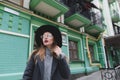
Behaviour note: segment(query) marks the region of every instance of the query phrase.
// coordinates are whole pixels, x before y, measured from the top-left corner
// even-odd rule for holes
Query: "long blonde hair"
[[[35,49],[35,50],[31,53],[35,55],[35,57],[38,56],[40,57],[41,61],[44,60],[45,56],[46,47],[42,45],[40,48]],[[54,57],[58,57],[57,56],[54,51],[53,51],[55,46],[57,45],[53,43],[51,49],[51,53]]]
[[[39,56],[41,61],[43,61],[45,57],[45,52],[46,48],[47,47],[43,46],[39,48],[34,50],[33,51],[31,55],[34,54],[35,55],[34,58],[35,63],[37,63],[36,55],[37,56]],[[53,45],[51,50],[51,54],[55,57],[57,57],[57,56],[53,50],[55,46],[56,45]],[[65,54],[65,57],[64,57],[67,63],[69,64],[69,60],[67,56]]]

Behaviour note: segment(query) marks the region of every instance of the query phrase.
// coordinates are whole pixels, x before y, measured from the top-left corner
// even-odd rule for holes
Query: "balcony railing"
[[[84,0],[80,0],[82,1],[80,3],[79,0],[77,2],[77,0],[70,3],[69,0],[68,1],[64,0],[55,0],[58,1],[63,4],[69,7],[69,11],[65,14],[65,18],[69,17],[74,14],[76,13],[80,14],[91,21],[94,25],[97,25],[101,27],[102,25],[102,16],[100,10],[97,10],[97,12],[92,11],[92,7],[94,8],[98,8],[93,4],[92,3],[87,6],[85,1]],[[90,5],[91,7],[89,7]]]
[[[112,20],[113,22],[117,22],[120,21],[120,17],[119,13],[115,10],[112,10],[111,13]]]
[[[115,68],[116,76],[116,80],[120,80],[120,65]]]
[[[109,68],[101,69],[101,74],[102,80],[120,80],[120,65],[115,68]]]
[[[113,23],[113,27],[115,35],[120,34],[120,26],[118,26],[114,24]]]
[[[94,25],[99,25],[97,26],[102,27],[103,26],[102,21],[102,16],[100,12],[94,13],[96,12],[91,12],[91,20]]]

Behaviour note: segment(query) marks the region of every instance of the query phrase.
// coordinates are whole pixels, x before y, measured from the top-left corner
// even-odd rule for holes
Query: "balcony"
[[[116,35],[120,34],[120,26],[119,26],[115,24],[113,24],[113,27],[115,35]]]
[[[30,5],[31,10],[38,12],[40,12],[40,13],[45,15],[49,17],[56,18],[65,13],[68,11],[68,8],[65,6],[54,0],[31,0]]]
[[[67,17],[65,20],[65,22],[66,24],[71,26],[75,28],[79,28],[84,26],[85,30],[85,32],[93,36],[97,37],[100,33],[104,31],[104,27],[102,21],[103,17],[102,19],[101,13],[98,12],[96,13],[92,11],[91,12],[87,12],[85,15],[84,11],[82,14],[78,13],[72,13],[74,14],[69,16],[71,17]]]
[[[112,10],[111,13],[111,17],[113,22],[116,23],[114,22],[119,22],[120,21],[120,17],[119,13],[115,10]]]
[[[74,2],[76,1],[71,2],[68,0],[68,2],[63,1],[65,0],[61,0],[59,1],[64,3],[63,4],[69,7],[69,11],[66,13],[65,14],[65,24],[66,24],[73,28],[78,29],[82,27],[86,28],[85,29],[85,33],[86,32],[91,35],[96,36],[97,36],[102,32],[104,31],[103,25],[102,23],[102,18],[103,20],[102,15],[99,9],[97,12],[91,10],[93,9],[90,7],[96,8],[98,9],[93,3],[84,1],[85,0],[78,1]]]
[[[101,28],[103,28],[102,18],[103,20],[101,12],[95,12],[91,11],[91,21],[93,25],[96,25],[100,27]]]
[[[99,34],[105,30],[96,25],[92,25],[86,28],[85,29],[87,33],[93,36],[98,37]]]
[[[96,37],[102,32],[104,31],[104,26],[102,22],[102,18],[103,20],[102,16],[100,12],[95,12],[91,11],[90,15],[91,13],[91,22],[92,22],[91,26],[87,27],[85,27],[86,32],[90,34],[91,35],[95,36]]]
[[[74,14],[69,17],[65,19],[65,23],[70,26],[74,28],[79,28],[83,26],[87,26],[87,25],[91,24],[91,21],[88,19],[77,13],[75,14]]]
[[[110,47],[111,46],[115,48],[116,48],[120,49],[120,28],[119,24],[117,24],[113,23],[113,27],[115,35],[114,36],[110,36],[105,38],[105,45]]]

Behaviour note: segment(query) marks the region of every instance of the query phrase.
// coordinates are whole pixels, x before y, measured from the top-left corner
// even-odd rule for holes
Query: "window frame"
[[[78,60],[70,60],[70,63],[76,63],[80,62],[83,63],[84,61],[83,49],[82,44],[82,40],[80,36],[78,37],[74,35],[70,35],[69,33],[68,38],[68,51],[69,49],[69,40],[77,42],[78,54],[77,52],[78,58]],[[70,52],[68,53],[70,54]],[[70,56],[71,55],[69,55],[69,56]]]
[[[79,60],[79,54],[78,53],[80,52],[78,51],[78,42],[77,41],[69,40],[69,54],[70,54],[70,61],[78,61]],[[72,51],[72,54],[74,54],[74,51],[76,51],[77,53],[75,53],[75,56],[77,56],[77,58],[75,58],[73,57],[71,58],[71,54],[70,54],[70,51]],[[75,49],[72,48],[72,49],[70,48],[70,42],[73,42],[75,47],[77,47]],[[77,50],[77,51],[76,50]]]
[[[88,48],[90,44],[92,47],[93,45],[94,53],[94,60],[92,60],[92,55],[91,58],[92,62],[94,63],[98,63],[99,62],[99,58],[98,51],[97,43],[94,41],[89,40],[88,43]],[[91,56],[91,51],[90,54]],[[90,52],[90,49],[89,50]]]

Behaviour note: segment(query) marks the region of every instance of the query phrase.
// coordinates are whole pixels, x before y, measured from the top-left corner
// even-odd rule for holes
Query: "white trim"
[[[30,38],[29,45],[30,43],[29,48],[29,56],[31,54],[32,48],[31,46],[32,42],[32,34],[33,26],[38,27],[39,27],[39,25],[31,24],[30,29]]]
[[[62,42],[62,46],[63,45],[67,47],[67,51],[68,53],[67,56],[69,62],[70,60],[69,54],[69,50],[68,46],[69,48],[68,41],[68,36],[66,32],[61,32],[61,34],[66,36],[67,42],[65,43]]]
[[[7,31],[3,30],[0,30],[0,33],[5,33],[6,34],[18,36],[27,38],[31,37],[28,35],[21,34],[14,32]]]
[[[19,75],[23,75],[23,72],[19,72],[17,73],[12,73],[4,74],[0,74],[0,77],[11,76]]]
[[[67,33],[63,32],[61,32],[62,37],[64,35],[65,35],[67,40],[68,38]],[[68,42],[66,43],[63,42],[63,39],[62,41],[62,45],[67,46],[68,46]]]
[[[32,37],[32,25],[31,23],[30,30],[30,36],[29,47],[29,57],[31,53],[31,47],[32,39],[31,41]]]
[[[63,32],[60,33],[66,35],[68,34],[64,32]]]
[[[23,0],[23,6],[28,9],[29,9],[30,0]]]
[[[16,15],[20,15],[18,14],[20,13],[12,9],[6,7],[5,6],[4,11],[9,12]]]
[[[119,66],[115,67],[115,69],[119,69],[120,68],[120,64]]]
[[[68,44],[64,44],[64,43],[61,45],[68,46]]]
[[[84,69],[86,68],[80,65],[81,66],[77,67],[73,68],[73,67],[69,69],[73,70],[80,69]]]
[[[36,27],[40,27],[40,25],[31,24],[31,25]]]

